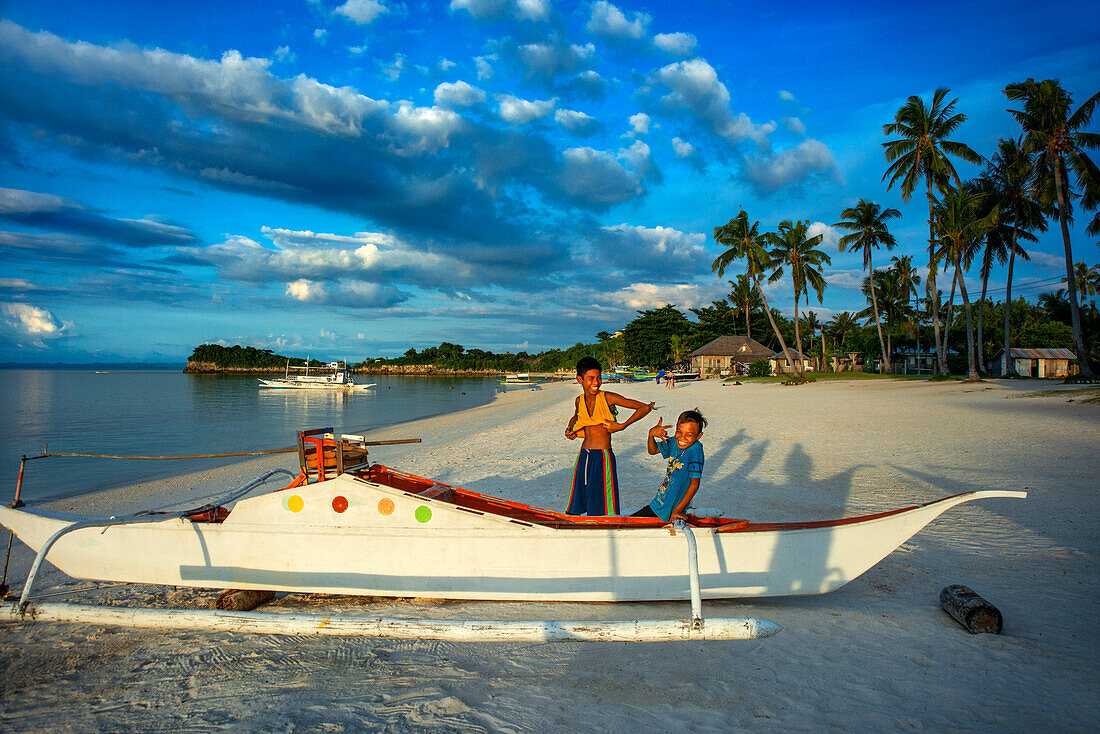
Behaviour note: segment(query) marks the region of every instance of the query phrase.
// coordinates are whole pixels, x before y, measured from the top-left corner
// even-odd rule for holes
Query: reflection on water
[[[102,375],[89,370],[0,370],[0,502],[13,494],[21,455],[37,455],[47,442],[51,451],[135,454],[193,454],[266,449],[292,446],[297,429],[332,426],[337,431],[356,433],[485,404],[492,399],[496,381],[486,378],[369,377],[377,386],[365,391],[261,389],[253,376],[188,375],[167,371],[112,371]],[[172,461],[160,462],[78,459],[48,459],[29,463],[24,483],[24,496],[29,499],[61,497],[216,466],[216,461]]]

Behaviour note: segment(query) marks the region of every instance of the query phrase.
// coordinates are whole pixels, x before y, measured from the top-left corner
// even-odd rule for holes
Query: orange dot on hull
[[[333,498],[331,505],[334,511],[338,513],[344,513],[348,508],[349,504],[347,498],[342,496],[337,496]]]
[[[395,506],[393,501],[388,498],[383,498],[378,503],[378,510],[381,515],[391,515],[395,510]]]

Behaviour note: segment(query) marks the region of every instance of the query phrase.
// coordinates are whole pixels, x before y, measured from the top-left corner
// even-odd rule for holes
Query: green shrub
[[[749,365],[748,374],[749,377],[763,377],[771,374],[771,368],[770,361],[764,358],[762,358],[755,361]]]

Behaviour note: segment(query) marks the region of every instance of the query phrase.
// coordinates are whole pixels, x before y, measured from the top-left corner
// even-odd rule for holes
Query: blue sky
[[[885,3],[577,2],[518,0],[93,3],[7,0],[0,13],[0,361],[182,361],[198,343],[249,344],[288,353],[357,360],[450,341],[494,351],[533,351],[590,340],[631,320],[638,308],[706,306],[729,291],[709,268],[718,251],[710,232],[744,209],[768,231],[784,219],[809,220],[833,256],[821,316],[862,307],[860,257],[836,252],[832,223],[861,197],[898,208],[896,253],[923,258],[927,204],[920,194],[907,203],[883,183],[882,128],[908,96],[947,86],[969,119],[954,136],[989,157],[998,139],[1019,134],[1001,90],[1010,82],[1056,77],[1079,103],[1100,88],[1100,11],[1094,3],[968,2]],[[1017,267],[1016,292],[1034,299],[1064,275],[1060,237],[1048,232],[1032,249],[1032,262]],[[1100,253],[1081,216],[1072,231],[1075,259],[1096,263]],[[789,314],[793,303],[788,280],[771,285],[770,300]],[[993,298],[1003,295],[1004,272],[995,269],[990,285]],[[979,170],[962,163],[964,179]]]

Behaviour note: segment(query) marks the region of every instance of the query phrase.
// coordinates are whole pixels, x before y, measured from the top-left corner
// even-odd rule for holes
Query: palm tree
[[[884,210],[875,203],[861,199],[856,206],[845,209],[840,215],[844,220],[833,225],[850,233],[839,238],[838,249],[843,252],[850,247],[854,251],[863,251],[863,268],[873,280],[874,271],[871,253],[881,245],[888,250],[896,246],[896,240],[888,230],[887,219],[900,218],[901,214],[897,209],[889,208]],[[875,291],[873,284],[870,289],[875,322],[878,333],[883,364],[888,365],[889,359],[883,337]]]
[[[837,313],[829,323],[828,321],[827,327],[833,336],[834,345],[839,349],[844,343],[847,335],[859,327],[854,315],[848,311]]]
[[[1094,265],[1090,267],[1085,262],[1077,262],[1074,266],[1074,278],[1079,297],[1082,301],[1086,298],[1093,296],[1100,291],[1100,266]],[[1063,278],[1062,282],[1067,282],[1067,278]]]
[[[823,326],[815,313],[811,311],[807,311],[804,319],[804,323],[810,334],[810,349],[813,350],[813,340],[818,328]],[[824,350],[824,342],[822,341],[821,363],[823,366],[825,357]]]
[[[795,299],[794,314],[795,335],[799,354],[803,353],[799,319],[799,298],[805,292],[808,296],[807,285],[817,293],[819,303],[823,303],[824,277],[821,271],[822,265],[831,263],[830,257],[816,246],[822,242],[823,235],[808,237],[809,220],[796,222],[785,220],[780,223],[777,232],[769,232],[765,236],[772,247],[770,255],[773,271],[769,279],[772,283],[783,276],[786,266],[790,267]],[[801,358],[798,369],[799,376],[804,374]]]
[[[876,271],[874,279],[870,276],[864,278],[861,289],[869,302],[876,300],[886,324],[886,355],[892,355],[892,336],[894,328],[903,321],[910,311],[908,307],[908,292],[902,283],[896,271],[888,268]],[[869,306],[855,315],[867,319],[868,325],[874,321],[873,307]],[[886,360],[882,364],[883,373],[890,370]]]
[[[771,309],[768,305],[760,283],[760,277],[771,264],[770,258],[765,246],[765,238],[758,233],[759,222],[753,222],[750,226],[748,214],[741,208],[737,216],[725,225],[714,228],[713,235],[716,242],[728,248],[712,262],[712,271],[722,277],[727,267],[735,260],[744,259],[746,263],[746,274],[755,284],[768,319],[788,361],[788,367],[792,366],[790,356]]]
[[[1006,366],[1005,374],[1015,374],[1014,361],[1008,357],[1010,353],[1010,322],[1012,282],[1015,256],[1019,255],[1026,260],[1031,259],[1018,243],[1021,233],[1031,229],[1046,230],[1046,219],[1035,196],[1034,182],[1034,168],[1032,160],[1019,139],[1002,139],[999,143],[997,152],[990,161],[985,174],[992,183],[992,188],[1001,203],[1002,213],[1006,213],[1012,224],[1012,236],[1009,250],[1005,304],[1003,344]]]
[[[967,330],[968,380],[975,381],[979,380],[971,304],[967,293],[963,273],[969,266],[988,230],[996,224],[997,210],[992,211],[983,218],[978,207],[979,196],[970,190],[950,187],[942,200],[936,204],[935,213],[939,248],[937,255],[955,267],[955,279],[964,303]]]
[[[1023,102],[1023,110],[1009,110],[1020,124],[1025,134],[1024,144],[1036,157],[1037,176],[1046,199],[1055,201],[1064,244],[1068,299],[1079,368],[1082,376],[1093,377],[1085,349],[1073,269],[1074,264],[1068,226],[1071,203],[1074,194],[1069,177],[1071,170],[1081,191],[1082,203],[1089,209],[1095,208],[1100,192],[1100,172],[1084,150],[1100,147],[1100,135],[1081,130],[1090,125],[1094,107],[1100,98],[1100,92],[1095,93],[1071,114],[1072,97],[1055,78],[1036,82],[1030,78],[1025,81],[1008,85],[1003,92],[1009,100]]]
[[[913,266],[911,255],[892,256],[890,270],[895,274],[899,295],[905,302],[907,319],[903,326],[916,341],[916,346],[919,347],[920,314],[918,292],[918,287],[922,280]],[[915,348],[914,355],[918,365],[918,373],[920,361],[919,350]],[[913,309],[908,307],[909,299],[912,296],[916,302]]]
[[[747,338],[751,338],[751,313],[762,306],[760,295],[754,290],[753,283],[746,274],[740,274],[732,281],[728,281],[731,287],[729,298],[734,305],[734,310],[743,314],[745,321]]]
[[[984,369],[983,351],[984,345],[984,314],[988,284],[994,262],[1003,265],[1010,259],[1010,250],[1015,247],[1011,254],[1030,261],[1029,254],[1017,245],[1020,238],[1034,243],[1038,239],[1027,230],[1021,230],[1016,226],[1012,209],[1008,205],[994,179],[986,171],[972,182],[972,189],[978,196],[977,204],[979,217],[985,217],[996,211],[996,224],[989,229],[985,236],[979,273],[981,278],[982,287],[978,311],[976,349],[979,368]]]
[[[945,348],[940,336],[939,307],[935,277],[936,273],[934,258],[934,202],[933,187],[941,189],[950,181],[961,187],[961,182],[948,156],[952,155],[974,164],[982,158],[964,143],[947,140],[948,136],[967,119],[965,114],[953,112],[957,98],[945,103],[947,88],[938,88],[933,94],[931,106],[927,107],[918,96],[911,96],[895,115],[895,122],[883,126],[884,135],[901,135],[899,139],[883,143],[885,157],[890,164],[882,180],[889,178],[888,189],[900,181],[902,200],[908,203],[918,183],[923,177],[928,200],[929,258],[928,291],[932,300],[935,347],[941,374],[947,374]]]

